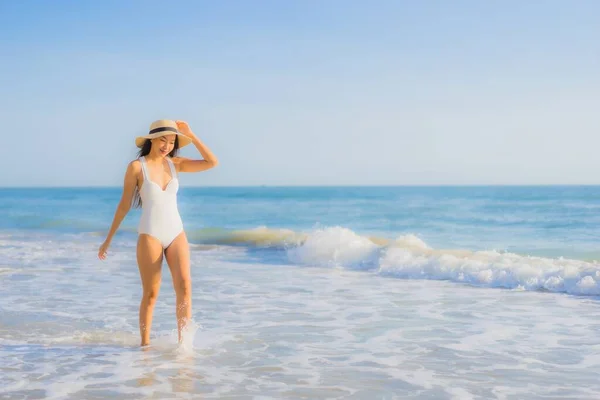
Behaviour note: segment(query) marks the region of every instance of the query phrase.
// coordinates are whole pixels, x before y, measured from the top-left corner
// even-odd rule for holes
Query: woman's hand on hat
[[[180,131],[179,132],[186,136],[191,137],[195,136],[194,135],[188,123],[184,121],[178,120],[174,121],[177,125],[177,129]]]

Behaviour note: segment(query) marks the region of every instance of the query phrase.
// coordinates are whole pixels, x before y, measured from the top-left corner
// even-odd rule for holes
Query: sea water
[[[298,187],[180,188],[179,207],[191,247],[193,319],[181,343],[177,343],[174,294],[169,269],[165,262],[149,348],[139,348],[138,309],[142,290],[135,255],[139,210],[131,210],[113,241],[107,260],[99,261],[96,254],[111,223],[121,192],[120,188],[54,188],[0,189],[0,399],[193,398],[240,399],[244,398],[457,399],[600,399],[600,263],[600,187],[522,187]]]

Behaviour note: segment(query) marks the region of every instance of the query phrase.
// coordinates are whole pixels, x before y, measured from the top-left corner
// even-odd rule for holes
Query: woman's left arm
[[[179,172],[198,172],[210,169],[216,167],[218,164],[218,159],[211,151],[191,130],[188,124],[183,121],[177,120],[176,122],[179,132],[192,139],[192,144],[198,149],[204,160],[195,160],[182,157],[178,157],[175,163]]]

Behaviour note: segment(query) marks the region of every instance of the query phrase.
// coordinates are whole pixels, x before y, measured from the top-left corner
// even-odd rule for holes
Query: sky
[[[468,1],[427,0],[423,1],[383,0],[212,1],[92,0],[18,1],[0,0],[0,117],[4,123],[0,135],[4,150],[0,160],[0,187],[43,186],[121,186],[127,164],[136,157],[135,136],[145,134],[152,121],[165,118],[187,120],[195,134],[219,157],[219,167],[201,173],[181,175],[182,184],[193,186],[300,185],[455,185],[600,184],[600,23],[600,2],[594,0]],[[192,145],[181,150],[185,157],[202,157]]]

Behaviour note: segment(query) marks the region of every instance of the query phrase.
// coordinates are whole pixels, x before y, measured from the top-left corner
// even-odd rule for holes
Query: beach
[[[181,187],[178,205],[191,246],[193,319],[182,344],[177,343],[174,294],[167,263],[155,312],[150,348],[140,349],[137,321],[141,289],[135,255],[138,210],[132,210],[114,239],[106,261],[96,258],[121,193],[119,188],[0,188],[0,399],[191,398],[240,399],[244,398],[469,399],[595,399],[600,397],[600,275],[598,186],[363,187]]]

